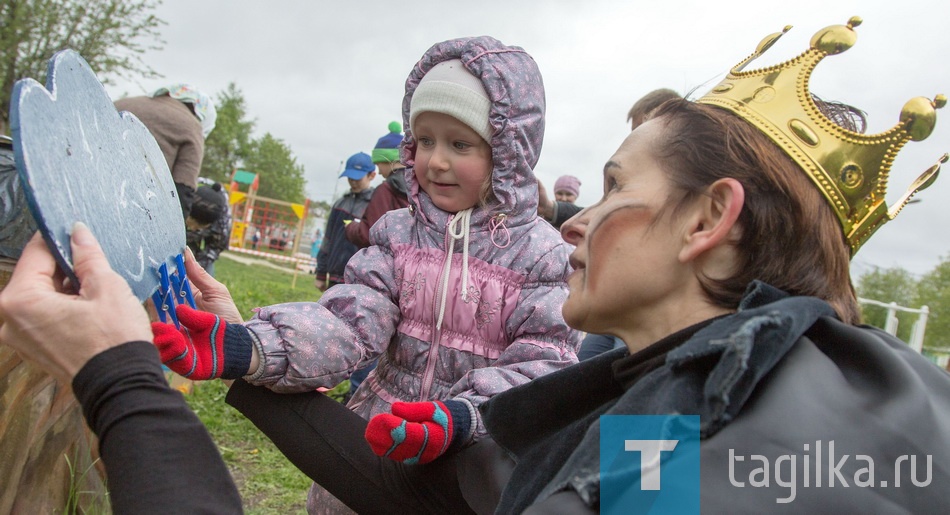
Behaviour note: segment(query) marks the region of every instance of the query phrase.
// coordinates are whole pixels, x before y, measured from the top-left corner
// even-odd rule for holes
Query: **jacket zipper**
[[[443,275],[445,267],[445,259],[449,259],[448,245],[454,245],[454,241],[450,236],[448,232],[448,227],[451,223],[455,215],[451,215],[447,221],[444,233],[444,252],[445,256],[439,274],[439,279],[434,300],[432,324],[432,335],[429,352],[420,390],[420,401],[430,400],[429,397],[432,383],[434,379],[434,371],[438,358],[438,350],[440,346],[441,335],[441,331],[437,326],[438,316],[438,312],[443,300],[442,297],[444,282],[449,278]],[[449,276],[451,273],[451,265],[449,271]]]

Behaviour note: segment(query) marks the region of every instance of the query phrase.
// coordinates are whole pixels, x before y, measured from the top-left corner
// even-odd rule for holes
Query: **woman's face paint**
[[[569,279],[570,294],[563,307],[564,319],[572,327],[594,333],[619,335],[626,326],[643,323],[644,319],[655,315],[684,283],[683,266],[677,258],[683,240],[682,223],[666,214],[656,219],[670,192],[665,172],[649,150],[665,130],[661,122],[651,121],[632,132],[604,168],[604,194],[602,199],[563,224],[562,234],[567,242],[577,246],[570,258],[575,271]]]

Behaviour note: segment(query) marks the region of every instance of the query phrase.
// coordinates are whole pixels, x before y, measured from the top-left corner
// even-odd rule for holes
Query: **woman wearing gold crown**
[[[604,168],[604,198],[563,225],[563,237],[577,247],[571,258],[575,271],[563,312],[571,327],[621,337],[628,346],[501,395],[484,410],[493,439],[518,462],[501,499],[501,512],[519,512],[533,505],[535,510],[629,509],[638,492],[614,491],[611,508],[600,503],[609,490],[603,483],[603,415],[697,415],[701,469],[699,508],[708,513],[760,513],[786,509],[799,513],[946,512],[950,500],[935,486],[950,479],[946,463],[950,450],[941,436],[950,430],[950,376],[884,331],[859,325],[861,317],[848,274],[850,249],[835,213],[804,171],[762,133],[735,114],[701,103],[675,99],[661,106],[650,121],[632,132]],[[639,488],[638,475],[618,467],[611,489]],[[672,491],[688,497],[691,486],[663,474]],[[659,467],[678,468],[672,456]]]
[[[407,465],[374,455],[361,438],[367,422],[321,394],[280,395],[236,381],[227,399],[265,431],[300,468],[357,511],[547,513],[663,511],[831,513],[949,512],[950,499],[942,490],[950,481],[950,376],[887,333],[863,325],[849,277],[849,258],[873,231],[900,209],[888,211],[880,198],[892,158],[906,141],[925,138],[944,99],[909,102],[898,126],[884,136],[864,136],[834,125],[807,91],[807,77],[817,60],[847,48],[856,21],[830,28],[816,35],[808,52],[785,65],[756,72],[741,72],[741,65],[699,101],[670,100],[631,134],[604,166],[604,197],[564,224],[561,234],[574,246],[569,296],[563,307],[564,319],[576,329],[619,336],[627,346],[500,394],[481,408],[491,438],[425,465]],[[21,272],[0,299],[6,334],[17,334],[25,352],[42,355],[47,338],[25,323],[30,307],[11,301],[30,279]],[[192,278],[207,299],[222,290],[212,279],[200,273]],[[919,178],[912,191],[925,187],[936,174],[936,166]],[[774,43],[773,37],[764,40],[757,53]],[[122,403],[122,394],[102,403]],[[662,416],[658,425],[644,415]]]

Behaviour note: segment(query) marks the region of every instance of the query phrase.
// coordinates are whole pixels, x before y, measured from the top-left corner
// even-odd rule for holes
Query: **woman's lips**
[[[569,263],[572,268],[576,270],[580,270],[586,267],[585,266],[580,260],[579,260],[571,256],[570,258],[569,256]]]

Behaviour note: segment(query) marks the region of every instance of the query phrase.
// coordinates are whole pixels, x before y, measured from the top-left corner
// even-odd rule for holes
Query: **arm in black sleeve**
[[[227,402],[255,424],[295,466],[357,513],[471,513],[471,509],[465,500],[457,479],[455,455],[447,455],[425,465],[408,465],[375,455],[364,437],[367,421],[341,404],[317,391],[291,394],[278,394],[264,387],[250,385],[240,378],[233,383],[226,397]]]
[[[73,379],[73,390],[82,407],[86,421],[99,438],[100,454],[107,470],[111,502],[114,513],[242,513],[240,496],[218,451],[204,427],[178,392],[169,387],[163,375],[157,351],[149,341],[127,343],[98,354],[87,363]]]

